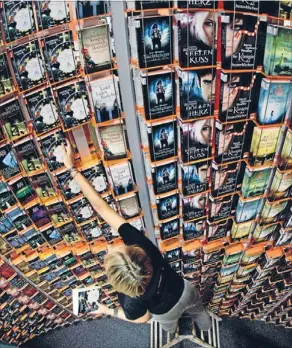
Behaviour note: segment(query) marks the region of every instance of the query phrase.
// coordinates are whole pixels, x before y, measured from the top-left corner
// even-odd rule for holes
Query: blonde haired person
[[[190,33],[191,37],[197,40],[203,42],[207,46],[212,48],[216,48],[216,42],[215,38],[216,30],[216,26],[218,15],[217,13],[208,11],[199,11],[193,14],[190,24]]]
[[[119,215],[103,200],[89,182],[74,166],[74,155],[70,144],[67,140],[67,149],[63,144],[62,148],[64,164],[70,172],[93,207],[98,213],[114,230],[118,231],[126,245],[110,249],[105,259],[105,268],[110,283],[119,294],[119,301],[122,308],[116,309],[111,309],[101,304],[95,314],[105,314],[136,323],[146,323],[151,317],[161,323],[163,329],[170,332],[175,332],[178,320],[184,312],[188,312],[202,330],[208,330],[211,325],[211,321],[202,304],[198,294],[192,284],[182,278],[174,271],[151,241]]]

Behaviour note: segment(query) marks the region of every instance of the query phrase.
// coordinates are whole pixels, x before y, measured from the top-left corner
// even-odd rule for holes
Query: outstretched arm
[[[75,162],[73,150],[71,145],[66,138],[67,146],[62,145],[63,157],[66,168],[71,170],[71,175],[74,179],[79,185],[84,195],[89,201],[93,207],[104,220],[114,229],[118,231],[120,226],[127,221],[122,217],[114,210],[103,200],[95,189],[90,183],[74,166]]]

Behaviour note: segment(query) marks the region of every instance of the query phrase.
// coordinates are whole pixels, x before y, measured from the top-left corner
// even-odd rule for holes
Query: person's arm
[[[67,169],[71,170],[71,175],[80,187],[84,195],[88,200],[101,217],[114,229],[118,231],[121,225],[128,222],[122,217],[114,210],[103,200],[95,189],[90,183],[74,166],[75,161],[73,152],[72,147],[68,140],[66,139],[67,144],[67,148],[62,144],[63,157],[64,163]]]

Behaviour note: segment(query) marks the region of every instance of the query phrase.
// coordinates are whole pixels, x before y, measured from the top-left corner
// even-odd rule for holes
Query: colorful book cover
[[[112,126],[101,127],[99,130],[100,142],[103,153],[105,160],[113,160],[127,157],[127,151],[124,130],[122,125],[114,125]]]
[[[35,31],[35,24],[33,12],[32,1],[7,1],[3,3],[2,16],[5,38],[6,42],[14,41],[22,37],[29,35]]]
[[[72,33],[71,31],[68,31],[45,38],[43,42],[43,48],[44,56],[46,64],[46,68],[51,82],[57,82],[76,75],[78,72],[75,49],[74,48],[74,43]]]
[[[257,44],[257,36],[259,21],[257,17],[238,13],[228,14],[230,13],[225,13],[222,20],[222,57],[223,61],[222,66],[226,69],[255,69],[255,63]]]
[[[34,175],[30,177],[30,181],[32,186],[34,190],[37,194],[41,201],[45,200],[49,198],[54,197],[57,195],[56,190],[52,183],[50,178],[47,173],[39,173],[41,174]]]
[[[245,198],[250,197],[262,195],[265,191],[267,187],[271,172],[271,168],[254,168],[246,167],[242,184],[241,189],[242,196]]]
[[[95,220],[81,226],[80,229],[85,238],[88,242],[90,242],[101,236],[102,234],[101,228],[100,228],[98,223],[97,220]]]
[[[24,233],[23,235],[27,242],[33,250],[43,245],[46,241],[40,233],[33,228]]]
[[[69,22],[70,18],[69,9],[69,2],[64,0],[63,2],[62,0],[58,1],[47,0],[45,1],[39,1],[35,2],[36,8],[37,19],[39,30],[47,29],[51,27]]]
[[[178,215],[179,211],[179,197],[177,193],[165,197],[161,197],[156,199],[157,211],[159,220],[162,220],[170,218],[175,216]]]
[[[215,65],[216,63],[217,35],[216,31],[218,18],[218,14],[216,12],[202,11],[197,11],[195,12],[182,12],[177,15],[178,30],[179,58],[179,65],[184,68]]]
[[[111,56],[110,54],[111,50],[109,44],[109,27],[105,24],[103,25],[85,28],[80,31],[81,43],[81,54],[83,57],[83,62],[84,70],[86,74],[90,74],[98,71],[110,69],[112,68]]]
[[[284,143],[281,151],[280,158],[280,163],[279,165],[280,169],[284,170],[288,169],[292,167],[292,130],[288,129],[286,133]]]
[[[238,189],[242,179],[243,174],[243,170],[244,164],[241,162],[225,164],[219,166],[213,162],[212,165],[212,196],[215,197],[234,192]]]
[[[150,152],[151,160],[154,162],[175,156],[177,155],[177,121],[172,121],[166,123],[158,124],[147,128],[149,143]]]
[[[66,206],[63,202],[57,202],[52,204],[46,205],[47,212],[50,218],[53,222],[54,224],[58,226],[59,225],[67,222],[70,220],[70,216]]]
[[[13,91],[14,87],[13,86],[13,82],[8,64],[7,57],[4,53],[1,53],[0,56],[0,97],[4,96],[4,95],[9,93]]]
[[[15,180],[10,180],[9,185],[15,196],[19,202],[23,205],[25,205],[32,201],[36,198],[36,194],[32,187],[31,183],[30,182],[27,177],[22,177]]]
[[[230,234],[231,228],[232,230],[233,221],[232,219],[228,219],[223,221],[218,222],[215,224],[210,224],[209,220],[208,222],[207,220],[207,234],[208,242],[212,241],[226,237]]]
[[[138,51],[139,63],[140,68],[146,68],[170,64],[172,64],[173,59],[172,44],[172,17],[168,16],[161,16],[159,17],[145,17],[145,18],[136,20],[136,30]]]
[[[14,206],[17,202],[17,201],[10,188],[7,183],[0,182],[0,210],[3,211]]]
[[[277,169],[274,175],[274,176],[269,192],[269,199],[272,200],[282,199],[287,197],[291,197],[292,191],[292,171],[288,171],[282,172]]]
[[[86,198],[83,198],[69,205],[73,216],[75,220],[78,224],[85,222],[90,219],[94,218],[95,214],[95,212],[91,205]]]
[[[118,232],[114,230],[111,226],[106,223],[101,226],[102,233],[107,242],[109,242],[113,240],[114,239],[118,238],[119,236]]]
[[[205,117],[213,115],[214,111],[215,95],[216,73],[216,69],[200,69],[198,70],[179,71],[180,104],[180,117],[183,119],[193,119],[201,117]]]
[[[286,207],[288,203],[288,201],[273,202],[269,202],[267,199],[260,214],[263,223],[270,223],[278,221],[281,216],[281,214],[284,210]]]
[[[50,88],[46,88],[34,93],[25,96],[27,109],[34,124],[34,128],[37,134],[43,133],[48,131],[54,128],[60,124],[60,121],[58,117],[58,111]]]
[[[141,1],[139,0],[135,0],[137,1],[128,1],[128,8],[132,8],[131,3],[133,2],[133,8],[135,5],[135,9],[138,10],[145,10],[163,8],[171,8],[173,4],[173,1],[165,0],[158,1],[156,0],[145,0]]]
[[[72,128],[87,122],[91,119],[91,115],[85,82],[81,81],[80,82],[76,82],[57,89],[58,100],[57,100],[60,107],[60,114],[65,128],[68,129]]]
[[[61,190],[65,200],[69,200],[81,194],[81,189],[78,183],[71,176],[70,172],[66,170],[66,171],[56,174],[56,178],[58,185]]]
[[[232,240],[237,240],[243,238],[248,238],[252,232],[254,227],[254,222],[252,221],[250,221],[238,223],[235,220],[232,226],[231,233]],[[249,205],[248,208],[250,207]]]
[[[217,8],[218,2],[219,1],[209,0],[180,0],[178,1],[177,2],[177,7],[180,8],[197,9],[201,9],[205,8],[208,9],[212,9]]]
[[[292,72],[292,61],[291,52],[292,48],[291,37],[291,29],[278,26],[268,25],[267,30],[266,42],[264,58],[264,70],[267,75],[280,76],[290,76]]]
[[[176,189],[178,184],[177,162],[171,162],[169,163],[155,166],[151,167],[153,186],[155,194],[159,194]]]
[[[63,240],[63,238],[60,232],[55,227],[51,226],[42,230],[41,231],[42,234],[49,244],[52,246]]]
[[[260,125],[264,125],[282,123],[286,115],[287,110],[292,93],[292,82],[288,81],[281,80],[273,81],[266,79],[262,79],[261,86],[258,104],[257,115],[257,119]]]
[[[183,219],[186,221],[201,218],[206,215],[207,194],[203,193],[201,193],[191,197],[187,197],[182,199],[182,209]]]
[[[184,222],[183,225],[183,237],[185,241],[199,238],[203,236],[204,236],[204,232],[205,220],[197,220],[193,222]]]
[[[138,199],[136,195],[134,193],[132,196],[122,199],[118,200],[117,203],[118,208],[121,214],[125,219],[129,219],[139,215],[140,213],[140,209]]]
[[[181,151],[182,161],[185,163],[204,159],[210,157],[211,155],[212,136],[213,124],[214,123],[212,119],[202,119],[204,120],[199,120],[189,123],[180,123],[180,131]]]
[[[99,163],[99,164],[93,167],[83,170],[82,169],[82,174],[92,185],[96,190],[99,193],[103,193],[108,189],[108,185],[106,176],[104,168],[101,161],[100,163]]]
[[[113,187],[114,192],[116,196],[124,194],[132,191],[136,188],[135,187],[132,170],[131,165],[131,163],[127,161],[128,162],[123,162],[119,164],[113,165],[106,168],[107,173],[109,180],[111,183]]]
[[[164,222],[160,224],[160,235],[162,240],[165,240],[171,238],[180,234],[180,223],[178,218],[167,222]]]
[[[215,198],[210,195],[209,198],[209,221],[212,222],[225,218],[227,218],[233,215],[233,210],[237,203],[238,196],[235,194],[233,195]]]
[[[4,130],[8,138],[8,139],[12,140],[24,135],[28,133],[27,125],[18,100],[13,100],[8,102],[1,104],[1,121]]]
[[[114,74],[110,76],[96,80],[90,82],[90,93],[92,100],[96,121],[99,123],[107,121],[121,117],[121,103],[119,90],[118,79]]]
[[[34,40],[22,45],[16,47],[12,49],[12,56],[11,60],[12,62],[15,75],[20,90],[26,90],[33,87],[37,86],[42,83],[46,81],[45,66],[44,61],[42,57],[38,41]]]
[[[82,1],[77,1],[75,2],[76,12],[77,18],[81,19],[104,14],[108,12],[108,5],[107,1],[86,1],[80,0]]]
[[[18,207],[15,208],[7,213],[7,216],[12,223],[13,226],[19,231],[21,231],[31,226],[32,225],[32,221],[31,220],[24,210]]]
[[[278,225],[277,224],[269,225],[263,225],[257,224],[252,236],[255,240],[257,242],[259,242],[267,240],[275,231],[278,227]]]
[[[182,189],[184,195],[186,196],[208,190],[208,183],[210,175],[210,162],[206,161],[202,161],[189,165],[185,165],[181,164]]]
[[[27,242],[27,240],[23,237],[25,236],[19,235],[17,231],[15,231],[10,233],[5,236],[6,241],[13,247],[17,249],[22,248]]]
[[[237,0],[231,0],[233,1],[228,1],[224,2],[224,9],[227,10],[237,11],[240,12],[257,13],[259,12],[260,4],[261,1],[257,0],[253,1]],[[265,1],[262,1],[263,4],[265,4]]]
[[[168,71],[164,71],[152,73],[142,74],[141,79],[143,94],[143,100],[145,113],[145,117],[147,120],[154,119],[176,114],[175,97],[175,79],[174,72]]]
[[[261,198],[248,201],[245,201],[240,198],[242,197],[240,197],[237,204],[236,211],[236,222],[238,223],[243,222],[254,219],[260,210],[262,205],[262,200]]]
[[[39,228],[51,222],[50,221],[47,211],[44,206],[39,205],[41,204],[36,204],[36,205],[32,207],[27,209],[28,213],[29,216],[35,225]]]
[[[2,215],[4,216],[0,216],[0,232],[1,234],[5,234],[14,229],[16,229],[15,228],[11,220],[8,216]]]
[[[43,168],[42,160],[41,159],[37,149],[34,142],[32,138],[25,138],[20,141],[14,144],[14,149],[16,153],[19,162],[21,163],[24,170],[27,174],[30,174],[42,168]]]

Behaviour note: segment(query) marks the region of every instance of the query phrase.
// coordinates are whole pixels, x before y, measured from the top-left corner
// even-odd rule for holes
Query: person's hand
[[[61,145],[62,152],[63,158],[63,160],[64,164],[67,169],[70,169],[75,166],[74,165],[75,161],[74,154],[72,147],[67,138],[66,140],[66,148],[64,144]]]
[[[98,304],[98,309],[95,311],[90,312],[91,315],[96,316],[106,315],[110,315],[112,314],[111,309],[107,307],[108,306],[102,304]]]

